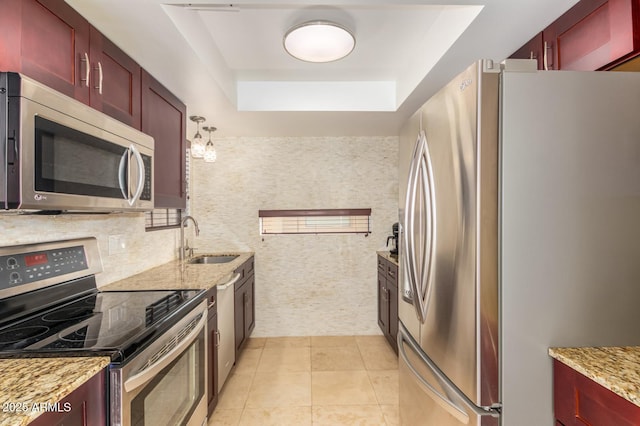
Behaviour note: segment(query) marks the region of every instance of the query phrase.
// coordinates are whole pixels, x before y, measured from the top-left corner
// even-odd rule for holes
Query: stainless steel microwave
[[[3,72],[0,76],[0,208],[6,210],[69,211],[84,211],[101,212],[153,210],[153,162],[154,138],[20,74]]]

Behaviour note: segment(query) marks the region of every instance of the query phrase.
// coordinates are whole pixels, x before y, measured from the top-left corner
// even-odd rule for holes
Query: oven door
[[[205,300],[140,354],[120,368],[112,368],[111,373],[110,412],[111,416],[110,424],[118,426],[144,425],[163,426],[192,425],[202,426],[206,421],[207,403],[205,379],[206,373],[206,338],[207,306]]]

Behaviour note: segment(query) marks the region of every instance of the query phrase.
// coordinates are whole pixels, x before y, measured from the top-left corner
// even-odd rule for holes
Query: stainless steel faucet
[[[184,230],[187,221],[190,220],[192,221],[195,227],[195,236],[197,237],[199,234],[199,227],[196,219],[191,216],[185,216],[181,222],[180,231],[180,239],[181,243],[180,252],[180,262],[185,260],[187,250],[191,250],[190,258],[193,254],[193,248],[190,249],[188,246],[188,242],[185,243]]]

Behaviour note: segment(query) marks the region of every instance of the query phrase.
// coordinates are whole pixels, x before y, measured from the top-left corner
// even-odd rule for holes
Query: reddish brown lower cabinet
[[[255,326],[255,286],[254,263],[253,256],[235,271],[242,276],[235,286],[234,297],[234,321],[235,325],[234,329],[235,335],[235,359],[237,360],[241,351],[249,338]]]
[[[30,423],[30,426],[107,426],[107,407],[106,370],[103,370],[75,390],[57,404],[58,410],[45,412]]]
[[[581,0],[574,6],[514,53],[511,58],[528,58],[533,57],[538,60],[538,68],[552,70],[578,70],[585,71],[610,69],[640,54],[640,0]]]
[[[181,209],[186,207],[186,106],[174,95],[148,73],[142,70],[142,131],[154,137],[155,144],[154,159],[154,203],[156,208],[176,208]]]
[[[640,425],[640,407],[630,402],[559,361],[554,360],[554,409],[556,421],[556,425],[571,426],[582,426],[586,425],[599,426],[635,426]]]
[[[214,287],[207,292],[208,307],[208,312],[207,333],[208,337],[207,352],[207,377],[208,409],[208,416],[211,416],[218,402],[218,358],[219,336],[217,320],[217,288]]]
[[[378,323],[384,335],[396,353],[397,353],[398,313],[398,266],[380,255],[378,255]]]

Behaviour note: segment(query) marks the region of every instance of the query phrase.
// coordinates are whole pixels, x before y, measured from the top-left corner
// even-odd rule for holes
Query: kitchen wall
[[[81,214],[50,216],[34,215],[0,215],[0,246],[93,236],[97,238],[102,259],[104,271],[96,277],[99,287],[172,260],[176,257],[179,244],[179,232],[175,230],[145,232],[144,213],[128,213],[126,214]],[[125,248],[119,253],[109,254],[109,235],[120,236]]]
[[[376,250],[384,249],[392,224],[397,221],[397,153],[398,139],[394,137],[359,137],[249,138],[240,137],[215,139],[218,158],[216,163],[206,163],[198,159],[191,162],[191,212],[199,222],[201,233],[194,245],[202,251],[250,250],[256,252],[256,326],[253,336],[380,334],[377,322],[377,275]],[[300,208],[372,208],[372,235],[260,235],[258,213],[259,209],[295,209]]]

